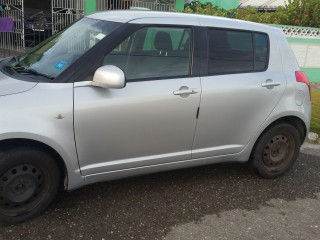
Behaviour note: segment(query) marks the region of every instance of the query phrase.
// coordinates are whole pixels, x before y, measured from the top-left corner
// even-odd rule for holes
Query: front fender
[[[12,139],[23,139],[36,141],[46,145],[55,150],[61,157],[64,161],[68,174],[68,189],[73,189],[83,185],[84,179],[80,174],[79,166],[74,138],[73,123],[73,84],[69,83],[40,83],[28,92],[0,97],[0,110],[1,114],[0,123],[0,141]]]

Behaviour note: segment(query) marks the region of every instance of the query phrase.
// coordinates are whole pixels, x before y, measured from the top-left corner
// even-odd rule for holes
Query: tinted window
[[[146,27],[139,30],[133,34],[116,47],[112,52],[105,57],[104,62],[105,65],[116,65],[124,71],[127,80],[151,78],[166,77],[185,76],[189,75],[191,54],[190,42],[191,30],[187,28],[155,27]]]
[[[268,40],[266,35],[262,34],[240,31],[212,29],[208,31],[209,41],[209,74],[239,73],[244,72],[260,71],[265,69],[267,64],[268,46]]]
[[[258,33],[255,33],[255,71],[261,71],[267,68],[268,60],[268,39],[267,35]]]

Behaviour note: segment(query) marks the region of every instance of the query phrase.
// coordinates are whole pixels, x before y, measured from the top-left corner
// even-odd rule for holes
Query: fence
[[[13,31],[7,32],[0,32],[0,56],[4,57],[14,55],[18,52],[22,52],[25,48],[24,31],[24,4],[23,0],[0,0],[1,7],[2,11],[0,11],[0,18],[13,18],[14,27]]]
[[[85,0],[51,0],[52,12],[48,14],[41,12],[34,12],[27,18],[24,6],[24,0],[0,0],[0,4],[4,7],[0,9],[0,18],[4,18],[11,17],[14,21],[14,30],[10,32],[0,32],[0,57],[3,57],[21,54],[53,34],[61,30],[80,18],[84,17],[86,9]],[[175,0],[157,0],[153,1],[135,0],[96,0],[96,10],[98,11],[122,9],[130,9],[134,8],[143,9],[148,9],[158,11],[173,11],[175,6]]]
[[[84,17],[85,7],[85,5],[84,0],[52,0],[52,32],[53,34],[57,32],[66,27],[75,21],[83,17]]]
[[[98,11],[110,10],[127,9],[131,9],[135,8],[142,9],[147,9],[157,11],[174,11],[175,5],[175,0],[171,1],[157,1],[159,0],[153,1],[133,0],[96,0],[96,6]]]
[[[311,82],[316,82],[320,83],[320,63],[319,59],[320,53],[320,29],[318,28],[301,27],[293,26],[277,25],[273,25],[283,30],[292,49],[302,70],[306,73],[308,77]]]

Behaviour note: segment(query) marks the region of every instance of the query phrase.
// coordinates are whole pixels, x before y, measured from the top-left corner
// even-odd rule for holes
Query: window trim
[[[99,62],[102,61],[101,48],[106,49],[104,50],[109,51],[115,47],[117,43],[117,39],[120,39],[122,42],[126,35],[131,34],[135,26],[128,26],[127,24],[123,24],[123,25],[106,37],[99,42],[97,44],[78,59],[67,69],[60,74],[57,79],[62,83],[72,83],[88,81],[85,78],[86,74],[91,71],[95,68],[95,72],[99,66],[101,67]],[[87,64],[91,62],[93,64]]]
[[[206,35],[205,33],[206,39],[206,62],[205,60],[206,68],[206,72],[205,74],[201,74],[201,76],[217,76],[224,75],[237,74],[254,73],[263,72],[267,71],[269,67],[270,53],[270,38],[268,33],[264,32],[250,30],[240,29],[229,28],[215,27],[205,27],[206,31]],[[254,71],[245,71],[229,72],[213,73],[209,73],[209,34],[208,34],[210,30],[220,30],[231,31],[242,32],[251,33],[252,37],[253,49],[253,55],[254,53],[253,60],[253,68],[255,65],[255,55],[256,51],[255,40],[254,34],[258,33],[259,34],[264,34],[267,38],[267,48],[268,46],[267,53],[267,63],[264,69],[258,71],[252,70]]]
[[[163,27],[166,28],[178,28],[182,29],[185,28],[189,28],[191,33],[190,32],[190,37],[192,37],[191,41],[190,42],[191,46],[190,47],[190,57],[189,70],[189,74],[187,75],[165,76],[167,77],[155,77],[139,78],[127,80],[126,78],[126,83],[137,82],[150,81],[163,80],[167,80],[183,78],[189,78],[198,77],[199,75],[198,67],[195,63],[195,49],[197,45],[195,44],[197,35],[195,33],[197,28],[199,28],[199,27],[192,25],[182,25],[160,24],[139,24],[139,27],[129,34],[123,39],[122,40],[117,42],[116,47],[120,44],[127,38],[141,29],[146,28],[152,27],[159,28]],[[103,55],[104,56],[111,53],[112,51],[115,47]],[[130,25],[134,25],[129,23],[128,23]]]
[[[255,70],[256,58],[256,46],[255,42],[256,42],[255,34],[261,34],[266,36],[267,38],[267,56],[266,60],[267,62],[264,68],[259,71],[254,70],[254,72],[264,72],[268,69],[269,65],[270,53],[270,39],[268,34],[267,33],[259,32],[256,31],[252,33],[254,34],[253,38],[254,54],[254,68]]]
[[[192,43],[191,55],[192,53],[191,73],[187,76],[179,76],[160,78],[149,78],[130,80],[125,83],[144,81],[161,80],[168,80],[178,78],[194,78],[200,76],[200,70],[202,58],[202,52],[205,47],[202,45],[200,43],[202,27],[197,26],[193,25],[183,25],[179,24],[175,25],[167,24],[147,24],[125,23],[118,29],[114,32],[109,35],[109,37],[105,38],[97,44],[84,55],[79,58],[67,71],[65,71],[59,76],[60,82],[72,83],[88,81],[86,77],[92,74],[92,76],[97,69],[102,66],[103,57],[109,53],[128,37],[135,32],[141,28],[151,26],[162,27],[160,26],[169,27],[186,27],[191,29],[192,33]],[[101,51],[102,48],[105,51]]]

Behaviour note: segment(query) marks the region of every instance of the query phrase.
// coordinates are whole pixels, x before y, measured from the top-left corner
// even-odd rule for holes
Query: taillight
[[[307,84],[309,91],[310,99],[311,97],[311,86],[309,81],[307,77],[303,71],[297,71],[295,72],[296,80],[297,82],[301,82]]]

